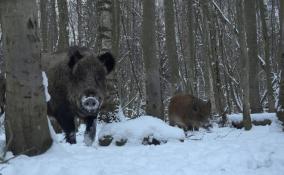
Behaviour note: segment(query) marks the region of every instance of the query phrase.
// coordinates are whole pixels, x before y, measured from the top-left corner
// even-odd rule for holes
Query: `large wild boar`
[[[106,95],[106,84],[105,80],[108,73],[112,71],[115,65],[115,61],[113,57],[109,52],[98,56],[94,55],[92,52],[85,48],[71,47],[67,53],[57,53],[43,59],[43,65],[46,71],[48,79],[48,88],[51,98],[51,99],[48,103],[48,115],[55,118],[65,133],[66,141],[72,144],[76,143],[75,127],[74,118],[79,117],[86,122],[85,140],[84,140],[87,145],[91,145],[94,140],[96,132],[96,122],[98,113]],[[49,65],[45,64],[49,62]]]
[[[177,95],[171,98],[170,103],[168,108],[169,114],[169,121],[171,126],[177,125],[185,130],[185,131],[190,130],[198,130],[200,126],[201,126],[207,123],[210,116],[211,106],[211,105],[210,101],[206,102],[191,95],[187,94],[185,95]]]

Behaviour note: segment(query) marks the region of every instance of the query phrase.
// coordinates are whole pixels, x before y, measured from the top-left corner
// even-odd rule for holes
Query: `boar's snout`
[[[83,114],[84,112],[87,116],[91,116],[97,114],[98,111],[100,107],[102,102],[101,97],[94,96],[90,95],[86,96],[83,96],[81,99],[81,106],[83,110]]]

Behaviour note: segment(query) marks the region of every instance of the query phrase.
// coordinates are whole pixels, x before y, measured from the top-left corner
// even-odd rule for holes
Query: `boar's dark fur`
[[[76,143],[74,118],[78,117],[82,119],[86,122],[85,140],[84,140],[87,145],[91,145],[94,140],[96,132],[96,122],[98,113],[106,95],[106,75],[113,70],[115,65],[115,61],[113,57],[109,52],[98,56],[94,55],[91,51],[86,48],[71,47],[67,53],[61,53],[55,54],[51,57],[58,60],[54,64],[50,63],[46,70],[49,84],[48,88],[51,98],[51,99],[48,103],[48,115],[52,116],[56,119],[66,135],[66,141],[72,144]]]

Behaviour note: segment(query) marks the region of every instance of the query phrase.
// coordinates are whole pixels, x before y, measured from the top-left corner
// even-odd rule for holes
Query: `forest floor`
[[[31,157],[21,155],[0,166],[0,175],[96,175],[184,175],[243,175],[247,174],[254,175],[284,175],[284,135],[278,122],[274,121],[271,125],[263,126],[255,126],[249,131],[227,127],[220,128],[215,125],[210,132],[203,130],[192,133],[184,142],[174,141],[170,141],[165,144],[156,146],[150,145],[127,144],[120,147],[113,145],[106,147],[98,146],[96,142],[92,147],[87,147],[83,142],[83,128],[82,126],[77,134],[78,144],[71,145],[64,142],[62,133],[57,135],[58,142],[54,144],[47,152],[39,156]],[[10,152],[6,158],[14,156]],[[2,133],[0,139],[5,139]],[[267,114],[261,114],[262,117]],[[139,124],[135,127],[139,128]]]

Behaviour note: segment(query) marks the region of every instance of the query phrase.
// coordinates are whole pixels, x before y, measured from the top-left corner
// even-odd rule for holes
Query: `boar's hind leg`
[[[75,129],[74,116],[75,116],[67,106],[62,105],[57,112],[55,117],[57,120],[59,124],[65,133],[65,137],[67,142],[71,144],[75,144],[76,142],[76,134]]]
[[[87,146],[91,146],[95,138],[96,134],[96,119],[97,121],[96,117],[91,116],[87,118],[86,121],[86,129],[84,137],[84,142],[85,142]]]

